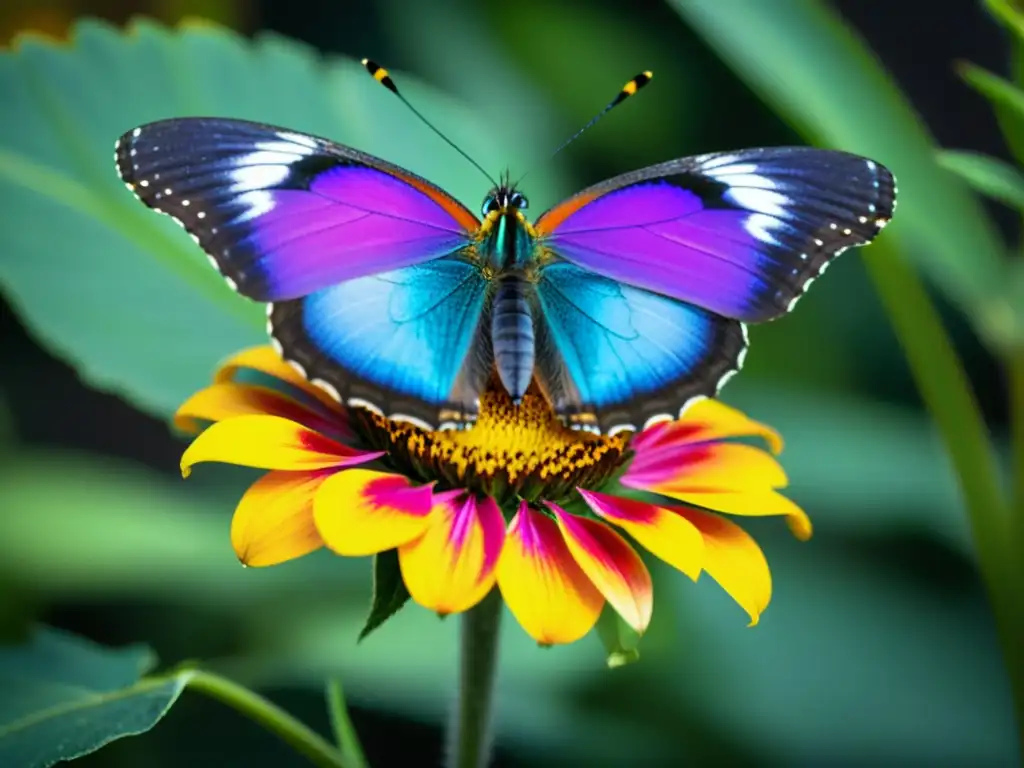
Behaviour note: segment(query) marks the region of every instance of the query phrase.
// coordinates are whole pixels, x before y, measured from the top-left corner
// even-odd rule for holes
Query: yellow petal
[[[776,459],[762,449],[738,443],[706,443],[682,446],[674,452],[672,462],[655,465],[641,465],[634,461],[622,480],[623,484],[660,493],[665,489],[680,490],[690,488],[702,489],[735,490],[754,487],[780,488],[787,484],[786,474]]]
[[[704,539],[698,530],[687,520],[670,509],[642,502],[579,489],[580,494],[595,513],[609,522],[621,527],[650,552],[695,580],[701,572],[704,552]]]
[[[505,538],[505,521],[496,503],[488,497],[478,502],[472,495],[441,494],[436,497],[428,528],[425,535],[399,547],[399,558],[403,578],[411,596],[418,603],[441,614],[464,611],[476,604],[492,589],[496,578],[496,568]]]
[[[259,415],[242,415],[218,422],[200,434],[185,451],[181,460],[182,475],[187,477],[193,465],[202,462],[213,461],[265,469],[300,471],[339,467],[366,462],[381,455],[357,450],[337,442],[300,424],[277,416]]]
[[[663,460],[638,463],[634,461],[620,481],[624,485],[659,494],[687,503],[730,514],[753,516],[784,515],[792,532],[803,541],[810,537],[812,528],[806,513],[793,502],[773,489],[787,485],[787,478],[777,460],[765,451],[746,445],[731,443],[704,443],[696,445],[686,445],[664,456]]]
[[[314,525],[312,509],[314,494],[324,479],[324,473],[272,471],[262,477],[250,487],[239,502],[231,523],[231,541],[238,559],[248,566],[269,566],[300,557],[320,548],[323,542]]]
[[[413,486],[408,479],[399,475],[362,469],[351,469],[337,473],[324,482],[314,500],[314,518],[316,526],[326,545],[339,554],[349,556],[365,556],[395,548],[421,535],[426,530],[432,506],[432,491],[430,486]]]
[[[539,643],[546,645],[575,642],[593,628],[604,604],[604,598],[573,558],[555,522],[543,514],[532,510],[523,502],[518,513],[512,520],[498,566],[497,580],[505,602],[525,631]]]
[[[676,508],[677,513],[685,517],[699,529],[705,540],[705,555],[704,568],[751,617],[751,627],[758,622],[760,615],[770,602],[772,587],[771,576],[768,564],[761,549],[749,534],[733,522],[714,514],[692,509]]]
[[[794,536],[803,542],[811,538],[813,531],[812,524],[806,513],[792,501],[776,491],[766,489],[761,491],[737,492],[706,492],[686,491],[680,492],[660,491],[665,495],[681,501],[718,512],[741,516],[785,516],[787,525]]]
[[[225,382],[207,387],[197,392],[178,408],[174,416],[174,424],[177,429],[194,434],[201,431],[206,422],[215,422],[240,415],[274,415],[294,421],[318,431],[327,431],[333,427],[327,418],[328,414],[316,411],[283,394],[264,387],[230,382]],[[347,422],[340,413],[335,416],[338,422],[338,432],[347,432]]]
[[[762,437],[773,453],[778,454],[783,450],[783,441],[781,435],[771,427],[751,419],[741,411],[727,405],[716,399],[705,398],[692,404],[679,420],[666,425],[670,427],[668,435],[662,436],[661,440],[671,439],[675,441],[698,442],[738,437]]]
[[[639,634],[643,634],[651,618],[653,607],[653,589],[650,575],[642,560],[624,539],[603,523],[569,514],[553,503],[547,503],[548,508],[554,513],[556,521],[571,554],[591,581],[625,621]]]
[[[222,383],[232,381],[239,370],[244,368],[263,373],[283,381],[308,393],[335,410],[344,410],[343,406],[329,394],[312,383],[284,360],[280,356],[271,346],[261,346],[247,349],[233,355],[221,363],[214,377],[214,383]]]

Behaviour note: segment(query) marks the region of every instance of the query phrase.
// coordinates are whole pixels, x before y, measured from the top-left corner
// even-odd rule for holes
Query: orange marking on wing
[[[544,213],[535,223],[534,228],[539,236],[551,234],[571,215],[587,204],[601,196],[595,193],[588,194],[581,194],[570,198]]]
[[[469,233],[475,233],[480,225],[479,220],[464,206],[452,197],[421,179],[404,173],[393,172],[393,175],[425,194],[445,210]]]

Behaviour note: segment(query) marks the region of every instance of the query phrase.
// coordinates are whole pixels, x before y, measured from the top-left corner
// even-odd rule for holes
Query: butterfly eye
[[[495,196],[489,195],[484,200],[481,211],[484,218],[491,212],[500,210],[500,206]]]
[[[523,210],[527,209],[529,205],[528,200],[520,192],[516,192],[511,195],[509,202],[512,207]]]

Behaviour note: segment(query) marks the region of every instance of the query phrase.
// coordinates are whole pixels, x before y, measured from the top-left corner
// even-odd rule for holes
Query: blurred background
[[[497,765],[1011,766],[1018,764],[1010,695],[953,477],[857,251],[842,257],[788,318],[754,330],[747,365],[722,398],[783,431],[792,496],[812,515],[817,531],[809,544],[793,541],[778,520],[750,521],[774,571],[774,599],[758,627],[747,630],[743,613],[708,578],[695,585],[655,564],[656,614],[636,665],[608,671],[600,642],[593,635],[570,647],[538,650],[507,616],[498,707]],[[60,303],[30,305],[20,289],[0,304],[4,359],[0,393],[0,527],[0,617],[9,633],[36,619],[111,645],[145,641],[167,665],[196,658],[259,689],[326,733],[321,684],[325,674],[338,674],[346,686],[356,726],[372,765],[439,765],[456,663],[455,620],[442,622],[412,604],[363,645],[353,642],[369,600],[369,563],[318,554],[276,568],[242,570],[227,540],[231,511],[249,476],[222,468],[202,468],[185,484],[176,471],[183,444],[166,426],[167,408],[204,382],[219,357],[260,337],[195,326],[165,354],[173,384],[149,398],[120,398],[118,381],[92,371],[84,383],[71,365],[88,352],[53,337],[46,318]],[[199,17],[250,35],[275,31],[329,54],[373,58],[388,67],[411,99],[492,169],[535,170],[526,190],[535,213],[586,184],[648,164],[703,151],[805,142],[748,88],[668,4],[635,0],[519,0],[515,3],[291,0],[288,4],[230,0],[6,0],[0,7],[0,44],[30,30],[65,39],[77,19],[94,16],[120,26],[139,14],[167,24]],[[941,146],[973,149],[1004,158],[1006,151],[988,105],[954,74],[954,61],[967,58],[999,73],[1007,69],[1007,40],[979,3],[965,0],[929,3],[926,12],[888,0],[845,0],[831,3],[892,74]],[[304,763],[275,739],[222,706],[187,693],[152,733],[119,741],[80,762],[84,766],[298,766]],[[350,126],[342,109],[333,136],[397,160],[449,187],[474,210],[487,184],[414,124],[413,119],[370,81]],[[1006,396],[999,368],[959,313],[937,296],[992,430],[1005,434]],[[165,92],[121,87],[132,74],[122,69],[101,84],[106,114],[120,113],[104,130],[103,163],[116,136],[169,105],[132,113],[132,99],[159,103]],[[25,247],[90,251],[90,231],[38,216],[25,237],[0,232],[9,259]],[[655,70],[654,84],[549,164],[543,158],[643,68]],[[106,333],[144,361],[164,354],[128,322],[109,321]],[[160,298],[127,274],[115,287],[136,312],[161,312]],[[233,70],[206,66],[199,51],[186,62],[203,88],[234,90]],[[92,278],[52,268],[47,275],[71,304]],[[265,118],[303,131],[315,128],[278,103]],[[988,211],[1009,239],[1018,219],[993,205]],[[16,82],[0,78],[0,103],[9,104]],[[203,106],[220,115],[240,110],[214,99]],[[100,134],[76,122],[73,132],[83,143]],[[169,65],[136,58],[138,71]],[[13,126],[22,118],[16,108],[1,119]]]

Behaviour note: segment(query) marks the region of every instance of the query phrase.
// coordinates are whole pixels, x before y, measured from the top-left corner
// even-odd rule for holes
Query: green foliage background
[[[1014,342],[1019,327],[1004,244],[989,213],[950,167],[1014,206],[1024,198],[1013,167],[983,168],[969,155],[943,155],[882,65],[827,4],[810,0],[678,0],[634,13],[612,3],[522,0],[514,7],[457,0],[417,3],[384,0],[274,18],[277,24],[341,54],[372,56],[390,66],[406,95],[487,168],[531,169],[528,192],[535,211],[601,177],[676,156],[717,149],[808,141],[867,154],[893,168],[901,184],[897,217],[878,245],[840,258],[789,318],[753,331],[748,367],[723,396],[784,433],[792,495],[813,517],[817,535],[806,545],[793,541],[777,521],[750,521],[772,564],[776,596],[756,629],[709,579],[695,585],[655,563],[656,614],[637,664],[608,671],[596,636],[564,648],[538,650],[509,618],[504,624],[498,719],[500,765],[894,764],[1014,765],[1017,757],[1010,692],[975,563],[957,485],[873,288],[891,260],[912,264],[933,287],[999,436],[1004,415],[988,349]],[[355,643],[369,598],[370,563],[319,554],[273,569],[239,569],[226,536],[231,511],[250,474],[218,468],[198,471],[186,485],[176,477],[178,442],[164,424],[173,407],[205,382],[220,357],[263,339],[261,311],[231,294],[183,232],[135,202],[118,181],[110,157],[114,139],[128,128],[160,117],[213,114],[262,120],[325,135],[407,166],[474,206],[487,185],[348,58],[324,59],[314,48],[277,34],[243,36],[203,22],[175,31],[149,19],[123,29],[93,20],[81,21],[64,44],[25,38],[0,57],[0,289],[10,308],[4,333],[20,334],[4,364],[5,417],[0,420],[0,620],[12,638],[36,619],[67,627],[108,645],[144,641],[168,665],[192,658],[273,695],[321,730],[323,676],[340,675],[372,764],[437,764],[456,669],[456,626],[411,605],[360,646]],[[81,765],[301,765],[297,757],[231,713],[187,697],[146,737],[116,742]],[[554,163],[545,154],[638,70],[655,70],[654,84]],[[240,2],[197,2],[138,7],[169,20],[195,13],[254,34],[262,20]],[[88,3],[39,21],[28,3],[0,12],[8,31],[30,24],[58,30]],[[979,98],[978,120],[991,119]]]

